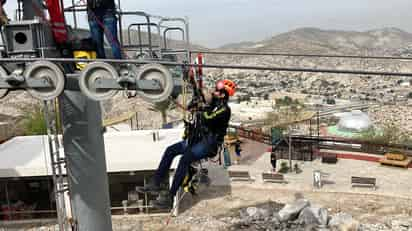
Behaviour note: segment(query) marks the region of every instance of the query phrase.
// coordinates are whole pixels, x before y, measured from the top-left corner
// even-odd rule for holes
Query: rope
[[[182,101],[183,105],[187,105],[187,83],[184,79],[182,87],[183,88],[182,91]],[[183,109],[182,111],[183,113],[183,117],[182,115],[183,120],[186,120],[186,110]]]
[[[186,194],[188,192],[184,191],[182,195],[171,210],[171,212],[169,214],[167,220],[166,218],[166,222],[164,226],[161,230],[166,230],[167,227],[170,223],[172,216],[173,218],[173,213],[174,213],[177,207],[180,203]]]
[[[187,192],[183,190],[183,194],[182,195],[171,210],[171,211],[168,216],[168,217],[164,226],[161,230],[166,230],[166,229],[170,223],[171,220],[173,216],[173,214],[177,208],[180,203],[183,199],[187,193]],[[192,178],[193,180],[196,176],[198,178],[200,176],[202,167],[202,163],[200,161],[200,168],[196,174]]]

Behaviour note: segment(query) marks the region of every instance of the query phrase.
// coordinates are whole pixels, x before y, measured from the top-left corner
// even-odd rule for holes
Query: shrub
[[[42,135],[47,134],[47,128],[43,110],[41,106],[37,105],[34,105],[34,107],[29,109],[30,108],[23,109],[24,113],[23,124],[24,135]]]
[[[289,171],[289,167],[287,162],[285,161],[281,162],[281,163],[279,171],[281,173],[287,173]]]
[[[303,172],[302,171],[298,163],[295,163],[294,166],[294,170],[296,174]]]

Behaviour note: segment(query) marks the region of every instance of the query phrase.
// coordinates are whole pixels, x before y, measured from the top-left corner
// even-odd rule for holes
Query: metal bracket
[[[0,89],[13,89],[13,90],[29,88],[44,89],[51,88],[53,87],[49,82],[45,80],[33,79],[26,80],[20,84],[16,86],[16,85],[9,84],[7,81],[7,79],[0,79]]]
[[[151,90],[155,91],[162,90],[162,88],[159,82],[155,80],[137,80],[136,83],[136,89],[139,90]]]
[[[162,90],[162,89],[159,82],[155,80],[135,80],[131,78],[127,78],[125,82],[121,81],[120,84],[118,81],[111,79],[100,79],[95,81],[94,87],[97,89],[107,89],[118,90],[122,90],[125,88],[121,85],[126,82],[129,83],[128,90],[134,90],[147,91],[145,90],[157,91]]]

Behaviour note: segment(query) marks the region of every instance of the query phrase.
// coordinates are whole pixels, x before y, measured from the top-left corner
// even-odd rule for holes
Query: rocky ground
[[[204,231],[214,230],[225,231],[236,230],[251,231],[260,230],[264,231],[275,230],[319,230],[326,231],[330,230],[389,231],[407,231],[412,230],[412,201],[409,199],[361,194],[316,192],[300,192],[288,190],[268,190],[253,188],[244,185],[227,188],[202,188],[199,198],[186,197],[182,205],[182,214],[175,218],[169,219],[167,215],[137,216],[139,215],[119,216],[113,216],[113,226],[115,231],[160,231],[164,230],[173,231]],[[34,226],[0,228],[0,230],[12,230],[47,231],[56,230],[54,225]]]
[[[374,124],[381,125],[386,125],[390,124],[398,128],[404,132],[412,132],[412,107],[408,106],[392,105],[382,105],[384,106],[374,107],[369,109],[368,112],[369,115]]]
[[[295,191],[285,190],[270,191],[261,189],[253,189],[244,187],[232,187],[229,191],[225,188],[227,195],[221,196],[222,192],[209,190],[202,195],[206,200],[198,200],[188,199],[185,203],[196,204],[178,217],[172,220],[165,230],[245,230],[249,231],[256,230],[356,230],[412,230],[412,212],[410,200],[387,197],[381,197],[355,194],[307,192],[299,193]],[[165,227],[165,223],[161,226],[155,222],[143,222],[143,230],[161,230]]]

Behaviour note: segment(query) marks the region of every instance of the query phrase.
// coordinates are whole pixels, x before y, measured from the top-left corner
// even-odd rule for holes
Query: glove
[[[190,110],[195,109],[199,107],[199,103],[198,100],[193,100],[190,102],[189,103],[187,107],[189,111]]]
[[[8,24],[10,20],[8,19],[6,15],[0,15],[0,26],[2,26]]]
[[[10,20],[7,15],[3,7],[4,3],[5,4],[5,0],[4,2],[2,0],[2,3],[0,5],[0,26],[2,26],[9,23]]]

